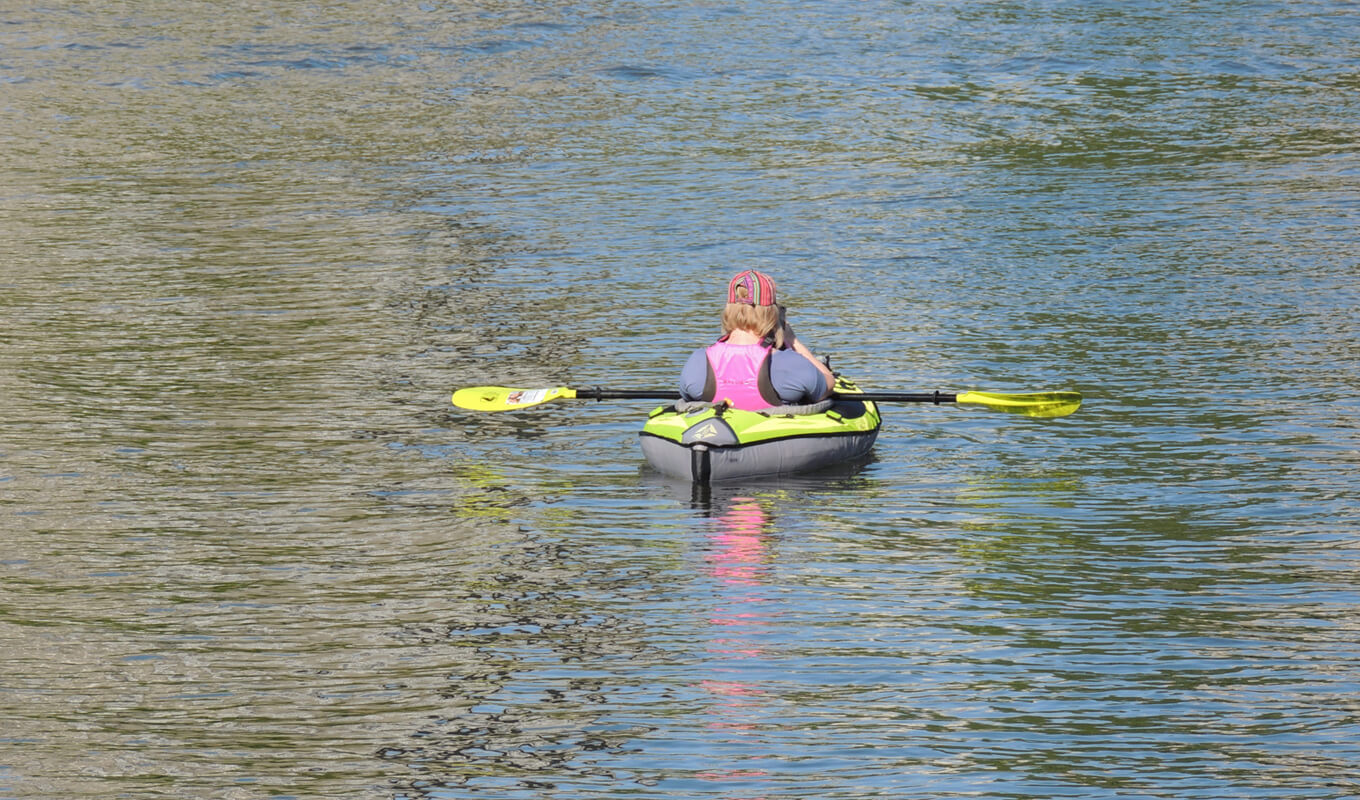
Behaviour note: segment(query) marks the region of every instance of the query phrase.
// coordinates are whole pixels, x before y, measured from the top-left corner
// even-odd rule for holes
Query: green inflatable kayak
[[[675,404],[654,409],[639,435],[644,457],[655,470],[672,477],[705,483],[818,470],[858,459],[870,453],[881,426],[881,418],[875,402],[853,399],[859,391],[854,384],[842,378],[837,380],[835,399],[812,406],[781,407],[755,411],[736,410],[724,406]]]

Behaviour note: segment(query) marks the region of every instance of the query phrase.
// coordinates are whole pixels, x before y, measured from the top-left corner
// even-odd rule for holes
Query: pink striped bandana
[[[746,270],[736,275],[729,284],[728,303],[740,303],[757,306],[770,306],[776,303],[775,285],[773,280],[766,275],[755,270]],[[745,296],[740,296],[738,288],[745,288]]]

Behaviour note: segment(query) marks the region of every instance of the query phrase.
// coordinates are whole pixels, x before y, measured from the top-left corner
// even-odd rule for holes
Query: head
[[[776,303],[775,284],[771,278],[755,270],[746,270],[736,275],[729,283],[728,300],[722,315],[722,326],[724,335],[740,329],[774,342],[776,347],[783,347],[783,308]]]

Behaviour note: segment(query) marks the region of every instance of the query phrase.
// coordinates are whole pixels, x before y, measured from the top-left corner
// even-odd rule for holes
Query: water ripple
[[[82,797],[1038,797],[1350,798],[1357,786],[1357,513],[1356,132],[1355,19],[1332,3],[660,4],[425,2],[402,8],[79,3],[14,11],[0,27],[1,389],[10,412],[0,437],[1,606],[0,795]],[[561,403],[515,414],[467,414],[449,407],[449,390],[467,385],[666,387],[691,349],[716,335],[722,282],[746,265],[774,272],[800,335],[869,389],[1081,390],[1081,413],[1043,422],[958,406],[889,405],[874,457],[837,473],[697,490],[650,473],[636,449],[643,403]]]

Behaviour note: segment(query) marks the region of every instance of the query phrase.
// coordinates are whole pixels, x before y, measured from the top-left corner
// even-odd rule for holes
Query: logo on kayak
[[[706,440],[714,438],[719,435],[719,428],[711,421],[705,424],[694,431],[691,438],[698,440]]]

